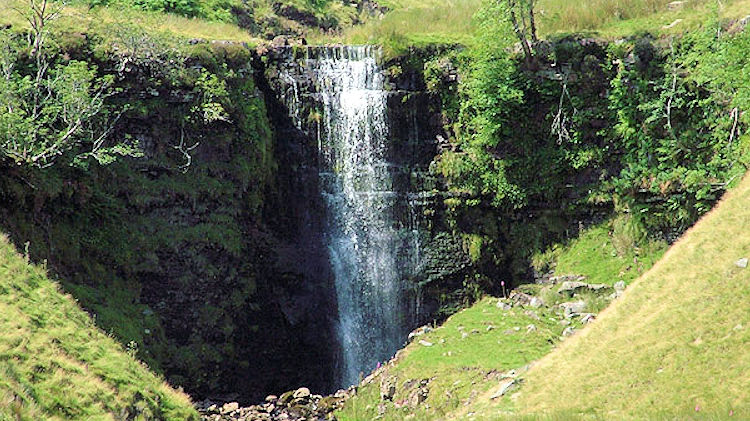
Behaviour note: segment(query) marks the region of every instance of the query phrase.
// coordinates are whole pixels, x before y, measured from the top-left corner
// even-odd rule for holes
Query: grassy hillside
[[[393,362],[383,366],[373,380],[363,385],[358,393],[337,416],[342,420],[353,421],[370,419],[401,420],[407,417],[417,420],[443,420],[455,416],[463,416],[483,405],[500,384],[506,383],[510,370],[523,373],[527,365],[547,354],[555,348],[568,328],[579,329],[584,325],[581,319],[566,317],[558,304],[582,299],[586,301],[586,312],[596,313],[610,303],[605,294],[591,294],[583,293],[571,298],[557,292],[559,285],[530,284],[519,287],[517,291],[541,298],[544,304],[540,306],[520,303],[513,299],[485,297],[472,306],[450,317],[443,325],[418,337]],[[559,275],[570,274],[583,275],[589,283],[611,285],[618,281],[629,282],[651,266],[664,251],[664,243],[640,240],[638,249],[619,247],[624,243],[634,244],[633,237],[623,232],[621,223],[605,221],[584,231],[580,237],[558,246],[537,259],[555,267]],[[394,397],[382,399],[384,385],[394,384]],[[423,401],[419,401],[419,393],[423,393]],[[640,263],[633,266],[634,257]]]
[[[750,237],[744,233],[744,224],[750,217],[750,177],[746,179],[679,240],[656,265],[629,288],[622,298],[601,314],[596,322],[539,362],[529,373],[515,402],[505,401],[503,405],[483,408],[478,419],[491,419],[509,408],[522,413],[577,416],[586,414],[606,418],[724,419],[732,415],[739,420],[749,418],[750,358],[747,349],[750,339],[750,268],[740,268],[735,263],[738,259],[750,257]]]
[[[82,311],[74,300],[60,291],[58,285],[49,279],[44,268],[30,263],[14,249],[5,236],[0,236],[0,339],[0,420],[94,420],[137,419],[189,420],[198,418],[187,396],[174,390],[154,375],[117,343],[98,329],[89,315]]]

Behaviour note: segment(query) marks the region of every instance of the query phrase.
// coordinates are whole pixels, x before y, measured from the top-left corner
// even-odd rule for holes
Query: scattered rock
[[[531,310],[527,310],[523,313],[527,316],[535,320],[541,320],[540,316],[535,312]]]
[[[221,413],[226,414],[233,412],[239,409],[239,404],[236,402],[229,402],[231,403],[227,403],[222,406]]]
[[[735,262],[735,265],[740,268],[747,268],[748,264],[748,258],[741,258]]]
[[[503,396],[509,392],[517,388],[520,382],[520,379],[512,378],[501,383],[499,388],[489,399],[493,400]]]
[[[504,302],[503,300],[499,300],[496,306],[501,309],[505,311],[507,311],[511,309],[513,307],[508,303]]]
[[[525,306],[529,305],[534,297],[528,294],[521,292],[516,291],[512,291],[510,295],[510,299],[514,305],[521,305]]]
[[[564,314],[566,318],[573,317],[581,313],[583,313],[586,307],[586,303],[583,301],[577,301],[575,302],[569,302],[561,303],[559,306],[564,310]]]
[[[683,21],[683,19],[676,19],[676,20],[671,23],[671,24],[663,26],[663,29],[670,29],[677,25]]]
[[[668,3],[667,7],[669,11],[674,11],[682,9],[686,2],[684,1],[673,1],[669,3]]]
[[[432,328],[426,325],[413,330],[408,336],[408,341],[410,342],[415,338],[423,335],[432,331]]]
[[[388,400],[389,401],[393,400],[396,393],[396,380],[391,378],[382,378],[380,387],[381,395],[381,399],[384,401]]]
[[[529,303],[529,307],[530,306],[534,308],[538,308],[544,306],[544,302],[541,298],[534,296]]]
[[[296,399],[302,399],[310,397],[311,393],[309,389],[305,387],[302,387],[298,389],[293,393],[293,397]]]
[[[595,320],[596,316],[595,314],[591,313],[583,313],[579,316],[581,316],[581,323],[583,324],[587,324]]]
[[[196,403],[196,409],[200,412],[202,421],[300,421],[304,420],[313,421],[334,420],[333,412],[341,408],[346,400],[355,394],[356,388],[352,387],[345,390],[340,390],[332,395],[324,397],[310,393],[309,389],[304,387],[293,391],[285,392],[279,399],[274,395],[269,395],[266,399],[266,403],[241,408],[237,402],[231,402],[221,405],[209,400]],[[289,402],[281,402],[285,398]]]
[[[572,296],[580,292],[587,290],[591,292],[597,293],[609,290],[612,288],[605,284],[589,284],[584,282],[576,281],[567,281],[562,283],[561,287],[556,291],[560,294],[566,294]]]
[[[560,276],[554,276],[549,278],[549,283],[553,284],[562,283],[568,281],[579,282],[583,281],[587,278],[586,277],[581,275],[564,275]]]
[[[615,292],[620,292],[624,291],[626,287],[626,283],[623,281],[619,281],[615,283],[613,287],[614,287]]]

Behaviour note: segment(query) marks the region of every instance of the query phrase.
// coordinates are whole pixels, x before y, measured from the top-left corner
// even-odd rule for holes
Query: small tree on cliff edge
[[[497,0],[508,13],[508,18],[519,41],[523,50],[526,60],[529,65],[533,65],[535,60],[533,52],[534,48],[538,41],[535,19],[535,0]]]
[[[0,30],[0,158],[9,159],[16,164],[42,168],[53,165],[65,153],[73,153],[72,163],[85,166],[90,157],[103,164],[115,161],[116,155],[138,155],[138,150],[134,145],[118,144],[106,147],[105,142],[118,115],[107,107],[106,100],[112,93],[112,77],[98,77],[96,68],[82,61],[68,60],[55,60],[48,43],[50,36],[49,25],[59,16],[62,9],[60,5],[54,6],[46,0],[29,0],[27,8],[18,11],[26,18],[30,28],[25,41],[9,29]]]

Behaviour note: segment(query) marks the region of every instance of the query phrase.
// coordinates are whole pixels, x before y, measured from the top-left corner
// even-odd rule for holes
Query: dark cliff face
[[[233,45],[210,46],[219,50],[195,60],[175,75],[147,66],[117,73],[112,63],[99,62],[101,71],[115,74],[120,93],[113,100],[132,106],[118,122],[114,133],[138,139],[146,156],[83,170],[62,165],[39,171],[3,165],[0,171],[0,224],[22,251],[27,249],[34,260],[45,260],[64,286],[95,317],[99,326],[112,334],[176,386],[181,386],[195,397],[226,397],[248,402],[303,385],[320,392],[331,391],[338,352],[334,331],[336,306],[331,269],[323,236],[326,210],[319,191],[317,142],[294,124],[279,97],[278,66],[294,64],[292,49],[276,50],[261,58]],[[445,293],[460,287],[470,264],[460,242],[446,226],[439,181],[427,170],[436,152],[436,140],[443,131],[438,97],[425,91],[420,61],[384,63],[384,68],[394,70],[388,77],[388,109],[392,142],[388,159],[394,163],[396,183],[404,194],[412,195],[417,210],[401,209],[399,219],[415,213],[424,249],[413,283],[417,317],[409,323],[415,325],[431,320],[444,302]],[[224,104],[230,120],[185,126],[185,116],[194,108],[196,99],[195,73],[203,69],[227,82],[228,97]],[[191,147],[189,168],[182,170],[187,158],[175,148],[183,138]],[[92,53],[78,53],[80,59],[94,60]]]
[[[320,391],[329,389],[331,338],[326,314],[336,305],[329,300],[325,262],[302,250],[321,250],[306,228],[316,223],[312,193],[308,197],[284,171],[303,159],[284,147],[273,144],[283,136],[283,126],[268,119],[277,113],[256,85],[249,51],[243,59],[227,63],[229,72],[220,65],[193,63],[184,77],[172,79],[135,67],[116,77],[122,92],[114,100],[132,105],[113,132],[137,138],[144,149],[145,158],[123,160],[106,167],[93,166],[86,171],[62,165],[38,172],[4,165],[0,179],[0,212],[3,230],[9,233],[22,251],[26,246],[34,260],[45,260],[64,285],[96,319],[100,327],[113,334],[171,382],[197,397],[228,395],[247,403],[303,384]],[[202,68],[226,81],[229,94],[224,104],[230,121],[186,126],[185,117],[194,106],[196,88],[189,72]],[[191,165],[183,170],[186,158],[175,149],[183,138],[190,147]],[[212,60],[223,61],[221,51]],[[101,69],[114,67],[102,62]]]

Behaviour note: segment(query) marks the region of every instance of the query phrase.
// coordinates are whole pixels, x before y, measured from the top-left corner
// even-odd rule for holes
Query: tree
[[[527,63],[531,64],[535,61],[533,52],[534,46],[538,41],[535,19],[535,0],[498,0],[507,12],[515,34],[519,41],[526,57]]]
[[[105,164],[113,161],[117,155],[135,155],[139,153],[135,145],[119,144],[106,147],[106,141],[119,115],[107,106],[106,99],[112,95],[112,77],[98,77],[96,67],[81,61],[56,62],[47,42],[50,37],[49,24],[61,14],[60,6],[52,7],[47,0],[29,0],[28,9],[21,11],[31,27],[25,41],[9,29],[0,30],[0,157],[11,160],[18,165],[25,165],[43,168],[53,165],[59,157],[69,152],[73,154],[72,163],[85,165],[88,157]]]

